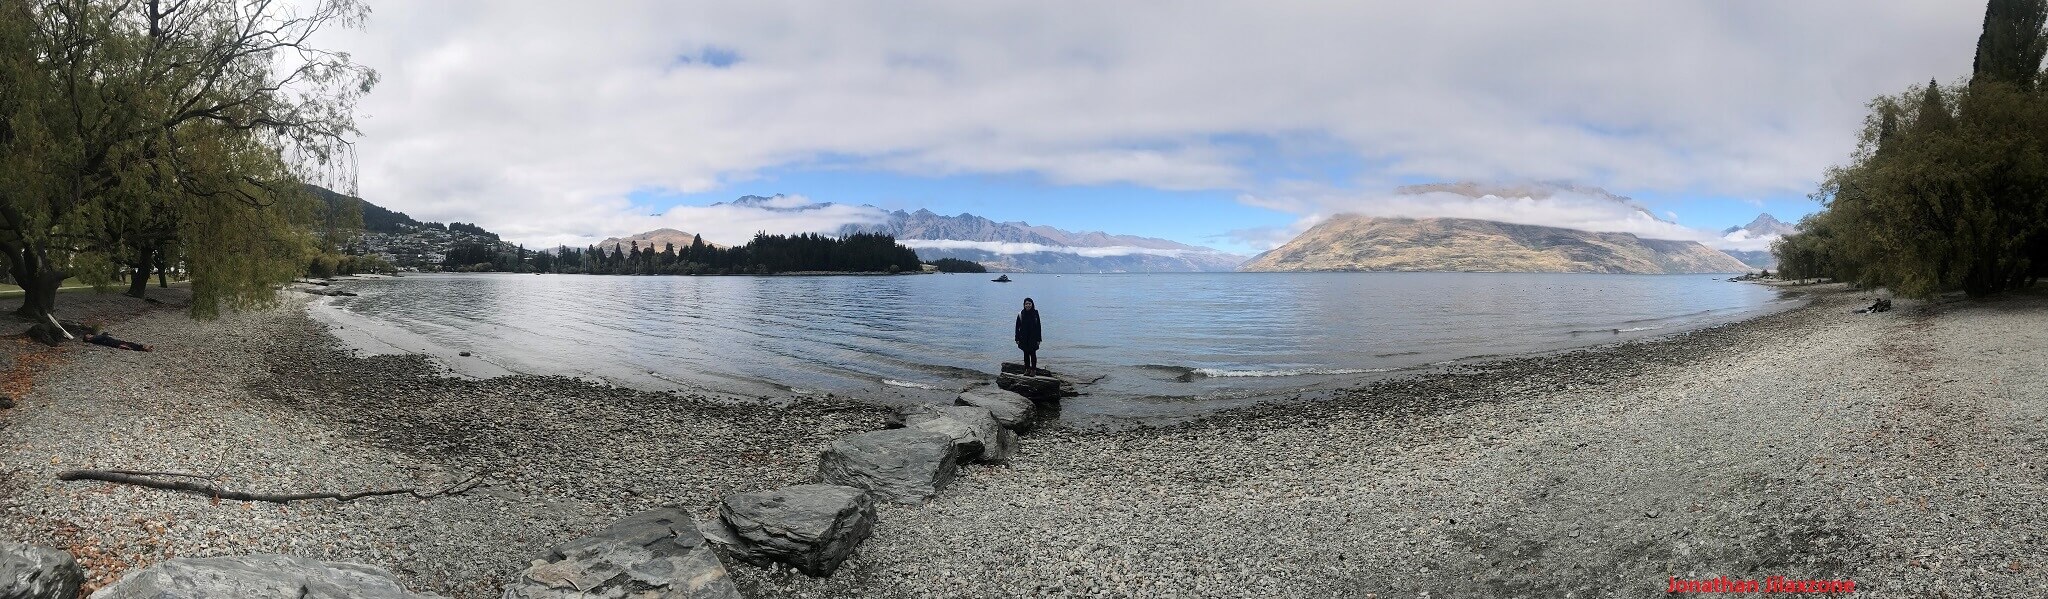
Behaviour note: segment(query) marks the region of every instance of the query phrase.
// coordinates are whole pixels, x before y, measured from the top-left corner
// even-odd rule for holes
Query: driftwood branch
[[[162,472],[119,470],[110,470],[105,472],[114,474],[147,477],[183,477],[217,481],[219,477],[198,474],[171,472]]]
[[[325,499],[345,502],[372,497],[410,495],[421,500],[439,497],[461,495],[483,484],[483,476],[479,475],[437,491],[423,492],[413,488],[376,490],[351,493],[322,492],[294,494],[262,494],[228,490],[213,486],[189,482],[161,480],[152,476],[192,476],[172,473],[141,473],[130,471],[73,470],[60,472],[56,477],[61,481],[97,481],[190,493],[224,500],[280,503]]]

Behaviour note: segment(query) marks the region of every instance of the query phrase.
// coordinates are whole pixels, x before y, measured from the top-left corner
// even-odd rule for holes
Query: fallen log
[[[221,500],[262,502],[283,504],[298,501],[332,499],[338,502],[347,502],[370,497],[409,495],[422,500],[463,494],[481,485],[484,476],[479,475],[438,491],[424,493],[412,488],[376,490],[351,493],[320,492],[293,494],[262,494],[228,490],[213,486],[189,482],[159,480],[152,475],[206,478],[194,475],[173,473],[154,473],[126,471],[72,470],[60,472],[56,477],[61,481],[95,481],[190,493]]]

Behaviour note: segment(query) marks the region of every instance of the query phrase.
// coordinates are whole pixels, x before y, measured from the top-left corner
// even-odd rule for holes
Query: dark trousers
[[[1020,346],[1024,354],[1024,366],[1035,369],[1037,368],[1037,359],[1036,355],[1038,347],[1034,346]]]

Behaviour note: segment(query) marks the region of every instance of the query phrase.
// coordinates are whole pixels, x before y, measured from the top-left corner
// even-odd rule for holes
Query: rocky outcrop
[[[765,566],[772,562],[787,564],[810,576],[825,577],[831,576],[869,535],[876,520],[875,504],[869,492],[859,488],[837,485],[814,484],[729,496],[721,502],[717,524],[729,555],[748,563]]]
[[[1379,218],[1348,214],[1332,217],[1278,248],[1257,256],[1239,270],[1259,272],[1355,271],[1542,272],[1663,274],[1741,272],[1749,267],[1727,255],[1692,241],[1645,240],[1629,233],[1600,233],[1562,228],[1454,218]]]
[[[1022,395],[995,387],[979,387],[962,393],[956,398],[955,405],[985,408],[997,422],[1005,427],[1016,430],[1023,430],[1031,427],[1037,415],[1037,406],[1031,401]]]
[[[660,508],[628,517],[595,534],[554,547],[545,559],[534,562],[504,594],[504,599],[736,599],[740,597],[721,561],[697,528],[691,515],[679,508]]]
[[[0,542],[0,599],[75,599],[84,580],[83,571],[68,552],[7,542]]]
[[[1001,366],[1001,371],[997,379],[997,385],[999,389],[1013,392],[1039,403],[1055,402],[1063,398],[1079,395],[1075,383],[1047,370],[1030,368],[1016,363],[1005,362]]]
[[[1017,448],[1017,434],[998,423],[987,409],[973,406],[939,405],[921,404],[902,408],[890,417],[893,424],[907,428],[944,434],[952,438],[961,461],[980,461],[992,463],[1007,463]]]
[[[440,596],[407,591],[393,575],[381,568],[351,563],[326,562],[295,556],[259,554],[247,556],[173,559],[129,574],[92,595],[92,599],[423,599]]]
[[[958,452],[950,435],[907,428],[901,428],[856,434],[833,442],[820,458],[819,471],[822,482],[865,489],[888,501],[915,504],[935,496],[957,476]]]

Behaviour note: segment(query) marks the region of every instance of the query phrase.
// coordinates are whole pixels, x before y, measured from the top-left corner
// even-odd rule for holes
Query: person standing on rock
[[[1036,354],[1042,340],[1042,333],[1040,316],[1031,297],[1023,300],[1023,308],[1015,322],[1015,339],[1017,346],[1024,352],[1024,365],[1031,370],[1037,370],[1037,359]]]

